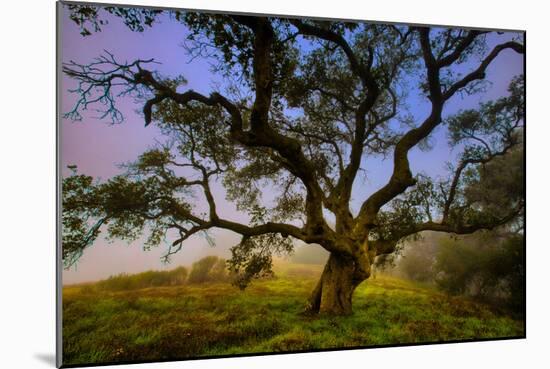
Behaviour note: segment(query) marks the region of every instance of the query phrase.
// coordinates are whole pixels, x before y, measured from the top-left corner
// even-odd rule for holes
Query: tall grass
[[[132,275],[124,274],[120,274],[98,282],[95,285],[95,287],[102,290],[115,291],[136,290],[145,288],[167,286],[175,286],[184,284],[186,280],[188,273],[186,268],[182,266],[168,271],[148,271]]]

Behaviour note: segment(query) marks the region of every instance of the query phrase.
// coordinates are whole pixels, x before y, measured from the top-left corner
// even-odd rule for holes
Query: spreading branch
[[[516,42],[509,42],[496,46],[474,71],[452,85],[447,91],[443,91],[440,79],[440,70],[454,63],[481,33],[472,31],[458,43],[453,51],[439,60],[434,56],[431,44],[429,28],[418,28],[418,33],[426,70],[429,98],[431,105],[431,112],[421,125],[410,130],[397,142],[394,152],[394,170],[388,183],[368,198],[362,205],[355,230],[358,235],[368,233],[368,229],[376,225],[376,218],[379,211],[383,206],[410,187],[416,183],[411,171],[408,159],[408,152],[422,140],[426,138],[442,121],[441,116],[445,102],[449,99],[459,90],[475,80],[484,78],[486,69],[499,53],[506,49],[512,49],[519,53],[524,53],[524,47]]]

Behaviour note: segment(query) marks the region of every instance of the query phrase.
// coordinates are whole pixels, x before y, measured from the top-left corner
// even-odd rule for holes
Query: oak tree
[[[353,292],[359,284],[369,278],[375,257],[395,253],[402,241],[425,231],[467,234],[509,223],[523,213],[524,197],[504,198],[497,191],[483,191],[483,180],[477,169],[523,144],[524,110],[524,76],[507,76],[511,81],[507,95],[449,116],[443,113],[448,102],[466,95],[482,95],[486,87],[486,71],[504,50],[524,54],[523,39],[511,37],[489,48],[488,39],[497,33],[491,31],[238,15],[69,5],[71,17],[81,28],[83,36],[104,29],[103,11],[121,19],[133,30],[140,32],[154,26],[158,17],[182,24],[187,36],[186,45],[190,57],[209,58],[226,83],[207,95],[185,88],[185,75],[176,78],[163,76],[155,70],[155,59],[122,62],[108,52],[87,63],[69,61],[63,64],[63,73],[77,82],[78,103],[65,116],[76,121],[87,108],[102,109],[104,118],[118,124],[124,118],[116,106],[119,95],[131,96],[140,101],[145,125],[156,124],[166,139],[165,144],[142,153],[122,174],[101,182],[77,171],[63,179],[63,259],[66,266],[72,265],[103,231],[110,237],[131,240],[147,233],[146,248],[168,241],[171,245],[165,257],[180,251],[188,238],[218,227],[242,235],[241,242],[233,247],[230,266],[242,288],[253,278],[270,270],[272,254],[292,251],[296,240],[326,249],[330,254],[321,277],[306,304],[311,313],[351,314]],[[439,125],[448,131],[449,148],[461,153],[444,178],[411,172],[408,154],[413,148],[424,145]],[[363,199],[354,198],[364,184],[360,179],[370,157],[383,158],[393,170],[388,182]],[[250,217],[246,224],[222,217],[217,210],[218,200],[211,184],[223,184],[227,200]],[[411,95],[425,102],[429,110],[421,120],[410,114]],[[200,203],[208,205],[202,212]],[[360,200],[358,208],[351,205]]]

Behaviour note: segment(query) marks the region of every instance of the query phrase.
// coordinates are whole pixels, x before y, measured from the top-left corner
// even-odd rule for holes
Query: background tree
[[[226,86],[207,95],[184,89],[185,77],[167,78],[155,73],[153,60],[118,61],[110,52],[87,64],[65,62],[63,72],[79,83],[74,92],[81,96],[67,118],[80,119],[82,110],[102,105],[105,117],[118,124],[124,118],[116,106],[117,95],[130,95],[143,102],[144,125],[156,124],[167,139],[164,145],[143,153],[124,173],[101,183],[77,172],[63,180],[63,255],[66,265],[72,265],[104,229],[110,237],[133,240],[146,230],[150,247],[172,238],[166,258],[178,251],[190,236],[220,227],[243,235],[240,243],[232,248],[231,269],[237,274],[240,287],[270,269],[272,254],[292,251],[294,239],[325,248],[330,254],[321,277],[308,302],[307,310],[314,313],[351,314],[353,289],[371,275],[371,266],[377,256],[394,253],[402,240],[427,230],[464,234],[509,223],[523,213],[524,198],[503,199],[497,191],[483,193],[484,177],[476,170],[521,144],[524,110],[522,75],[512,79],[509,95],[443,119],[443,108],[456,95],[483,93],[485,71],[504,49],[524,53],[522,41],[510,39],[489,49],[486,42],[489,31],[305,20],[171,11],[168,15],[191,31],[186,44],[192,57],[205,57],[216,61],[216,71],[229,81]],[[412,174],[407,154],[415,146],[425,144],[435,127],[448,124],[450,146],[462,152],[459,162],[451,166],[448,180]],[[389,181],[366,199],[357,212],[351,208],[352,193],[367,156],[391,156],[393,171]],[[228,199],[251,218],[247,225],[220,217],[210,183],[216,181],[224,184]],[[153,25],[159,12],[135,9],[104,8],[138,31]],[[71,6],[72,17],[81,27],[83,35],[101,29],[100,9],[86,6]],[[408,111],[407,94],[416,92],[428,101],[431,110],[422,121],[414,121]],[[194,201],[199,195],[208,206],[205,212]],[[329,212],[335,223],[325,220]]]
[[[441,240],[447,235],[443,233],[428,232],[423,233],[421,239],[413,240],[404,244],[400,253],[390,265],[383,265],[384,271],[392,274],[396,274],[401,277],[424,283],[435,283],[435,276],[437,272],[434,267],[437,257]]]
[[[524,286],[525,282],[524,245],[524,220],[522,215],[511,222],[493,230],[452,239],[443,240],[439,245],[434,264],[435,280],[439,287],[448,292],[456,294],[465,294],[509,308],[517,314],[524,314]],[[524,150],[515,149],[503,156],[495,159],[483,167],[478,167],[476,175],[480,179],[467,189],[467,194],[489,204],[495,212],[503,210],[501,206],[508,207],[507,201],[515,202],[523,197],[524,191],[523,181],[524,165]]]

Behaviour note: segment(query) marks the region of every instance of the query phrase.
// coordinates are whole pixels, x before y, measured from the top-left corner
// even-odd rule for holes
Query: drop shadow
[[[40,361],[47,364],[52,367],[56,367],[56,358],[55,354],[47,353],[38,353],[34,355],[35,358]]]

